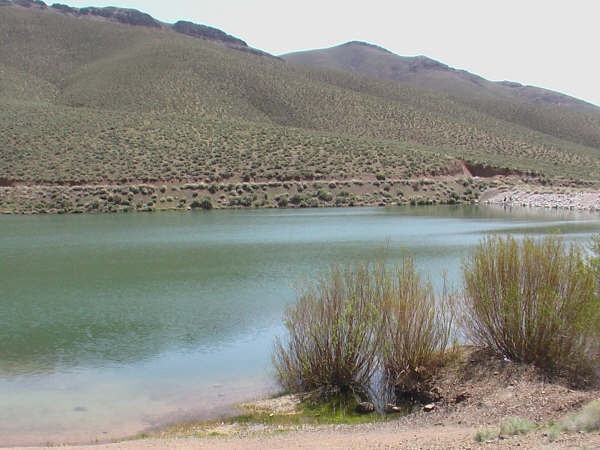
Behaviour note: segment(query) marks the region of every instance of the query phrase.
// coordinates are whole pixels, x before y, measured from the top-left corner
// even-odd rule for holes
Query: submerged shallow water
[[[269,361],[274,337],[282,332],[281,318],[285,306],[296,298],[296,287],[326,271],[332,262],[344,263],[359,260],[385,247],[392,261],[410,252],[436,284],[445,270],[450,281],[459,284],[461,260],[482,237],[490,233],[534,234],[561,233],[569,240],[587,242],[592,234],[600,232],[600,215],[557,211],[506,210],[481,207],[452,207],[224,211],[114,215],[0,217],[0,445],[95,441],[138,433],[150,427],[175,421],[219,415],[233,403],[275,390]]]

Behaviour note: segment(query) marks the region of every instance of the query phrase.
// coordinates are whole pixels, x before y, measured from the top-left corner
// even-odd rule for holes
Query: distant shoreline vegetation
[[[286,208],[417,205],[473,203],[490,184],[489,182],[463,178],[446,178],[442,180],[425,179],[415,180],[387,180],[382,176],[382,180],[306,181],[267,182],[261,183],[237,182],[187,183],[182,184],[162,183],[152,184],[80,186],[24,186],[0,187],[0,212],[22,214],[118,212],[145,212],[167,210],[255,208]]]
[[[113,185],[54,186],[32,185],[0,186],[0,214],[57,214],[116,213],[226,209],[349,207],[368,206],[412,206],[469,204],[480,203],[502,205],[507,207],[522,206],[600,211],[600,195],[590,194],[597,201],[584,203],[579,202],[582,188],[568,187],[516,186],[516,179],[487,179],[455,177],[426,178],[414,180],[390,180],[382,176],[375,180],[309,181],[264,182],[260,183],[247,182],[177,183],[148,183]],[[546,200],[528,203],[513,200],[527,198],[521,188],[535,193],[534,198]],[[599,192],[588,188],[587,192]]]

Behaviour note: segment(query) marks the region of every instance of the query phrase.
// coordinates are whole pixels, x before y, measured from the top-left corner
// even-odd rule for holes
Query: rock
[[[398,413],[402,412],[402,408],[389,403],[384,406],[384,412],[387,414]]]
[[[361,402],[357,404],[356,408],[356,412],[360,414],[366,414],[371,413],[375,411],[375,407],[373,403],[369,402]]]
[[[74,8],[67,5],[58,3],[51,4],[51,8],[59,11],[65,14],[78,14],[79,10],[78,8]]]
[[[423,411],[428,412],[430,412],[436,409],[436,405],[433,403],[429,403],[423,407]]]
[[[465,392],[458,394],[455,398],[455,403],[461,403],[467,400],[470,396],[471,395],[467,392]]]

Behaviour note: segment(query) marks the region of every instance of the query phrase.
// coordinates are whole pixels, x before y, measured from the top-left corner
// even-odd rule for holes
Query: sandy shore
[[[600,448],[600,433],[562,433],[551,439],[544,430],[535,430],[526,435],[500,436],[496,433],[481,442],[475,441],[475,434],[484,427],[445,422],[445,413],[433,414],[426,424],[406,423],[402,421],[356,425],[310,427],[299,430],[279,432],[267,431],[259,431],[249,435],[194,437],[161,438],[134,440],[102,445],[59,447],[71,450],[132,450],[155,449],[192,450],[216,450],[245,449],[249,450],[270,449],[438,449],[514,448],[535,449],[544,448],[561,449]]]
[[[478,429],[456,425],[442,425],[413,428],[400,427],[396,424],[378,424],[369,426],[342,426],[284,433],[284,434],[247,437],[234,437],[186,438],[159,440],[155,439],[123,442],[108,445],[73,447],[59,447],[72,450],[131,450],[154,449],[198,450],[211,449],[218,450],[233,449],[248,450],[271,449],[461,449],[496,448],[510,449],[514,448],[533,449],[543,448],[562,449],[600,448],[600,435],[588,433],[562,434],[551,442],[539,431],[526,436],[511,436],[500,439],[495,437],[480,443],[475,441],[473,437]]]

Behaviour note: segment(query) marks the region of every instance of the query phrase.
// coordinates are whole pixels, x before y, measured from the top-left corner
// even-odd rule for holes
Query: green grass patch
[[[478,429],[474,436],[474,438],[475,442],[482,443],[487,441],[491,439],[494,439],[498,437],[498,430],[493,429],[489,428],[481,428],[479,429]]]
[[[524,435],[538,428],[538,426],[533,422],[529,420],[516,417],[509,417],[509,418],[502,420],[500,424],[500,434],[505,436]]]
[[[306,400],[301,403],[301,414],[305,419],[315,424],[351,424],[377,422],[387,420],[387,416],[376,412],[365,414],[361,414],[356,411],[357,402],[354,396],[347,396],[339,395],[328,399],[327,401],[310,401]]]

